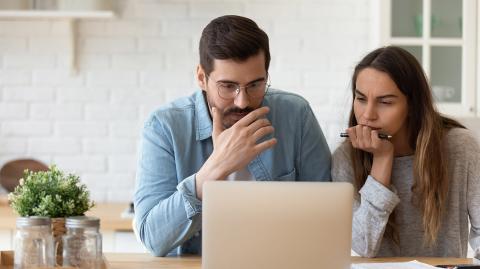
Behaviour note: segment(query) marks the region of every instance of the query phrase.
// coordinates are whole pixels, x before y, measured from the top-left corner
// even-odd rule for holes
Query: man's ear
[[[206,75],[201,65],[200,64],[197,66],[196,75],[197,82],[200,88],[204,91],[206,91]]]

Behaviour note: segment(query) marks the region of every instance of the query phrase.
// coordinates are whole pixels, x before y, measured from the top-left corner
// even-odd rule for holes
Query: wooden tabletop
[[[166,258],[154,257],[149,254],[112,253],[105,254],[108,264],[108,268],[111,269],[168,269],[201,269],[201,257],[197,256],[181,257],[168,257]],[[449,264],[468,264],[472,263],[472,259],[448,258],[414,258],[410,257],[398,258],[375,258],[373,259],[357,257],[352,257],[352,263],[389,262],[400,262],[416,260],[432,265]],[[1,252],[0,263],[0,269],[11,269],[13,262],[13,251]]]
[[[168,257],[164,258],[154,257],[149,254],[130,254],[108,253],[106,257],[111,269],[135,269],[139,268],[146,269],[163,269],[161,268],[170,269],[201,269],[201,258],[197,256],[185,257]],[[375,258],[373,259],[357,257],[352,257],[352,263],[383,262],[403,262],[417,260],[431,265],[450,264],[471,264],[473,259],[459,258],[421,258],[417,257],[387,258]]]
[[[121,213],[128,207],[128,203],[109,203],[105,204],[99,203],[101,204],[96,204],[94,208],[87,212],[86,215],[99,217],[101,221],[101,230],[123,230],[132,231],[132,219],[128,218],[122,218]],[[0,205],[0,229],[15,229],[16,225],[16,220],[17,216],[8,205]]]

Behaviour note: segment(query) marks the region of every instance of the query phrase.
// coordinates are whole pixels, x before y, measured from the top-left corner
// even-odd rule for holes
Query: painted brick
[[[66,122],[59,122],[55,123],[55,128],[56,134],[62,137],[93,137],[106,136],[108,132],[108,125],[104,122],[97,122],[70,121]]]
[[[0,70],[0,85],[23,85],[30,84],[31,82],[31,71],[29,70]]]
[[[8,54],[4,56],[4,66],[8,68],[50,68],[55,66],[56,62],[54,55],[42,54],[28,54],[24,53],[20,54],[15,54],[11,53],[13,54]]]
[[[11,154],[26,154],[27,148],[27,140],[24,138],[16,138],[2,137],[0,140],[0,148],[2,152],[2,155]]]
[[[3,122],[1,132],[2,130],[2,135],[14,137],[24,136],[31,137],[44,136],[48,136],[52,135],[52,127],[50,122],[46,121],[10,121],[6,122]]]
[[[87,74],[87,86],[132,86],[137,85],[137,71],[121,70],[114,70],[102,71],[98,71],[92,71]]]
[[[54,91],[52,88],[30,87],[6,87],[3,91],[3,100],[8,101],[25,101],[48,102],[53,102],[55,97],[54,96]]]
[[[85,79],[83,75],[77,74],[73,74],[68,68],[66,69],[42,70],[35,70],[33,74],[33,83],[36,85],[62,86],[79,86],[84,84]]]
[[[89,120],[136,120],[138,117],[138,107],[133,105],[122,105],[100,104],[87,104],[86,107],[86,119]]]
[[[19,120],[26,119],[28,114],[28,108],[27,104],[23,103],[0,103],[0,119],[5,120]]]
[[[108,161],[109,170],[110,172],[119,173],[128,173],[135,174],[135,173],[137,166],[137,156],[135,155],[129,154],[127,155],[119,155],[109,156]]]
[[[230,2],[223,2],[221,5],[217,2],[191,2],[190,11],[190,15],[192,18],[213,19],[216,17],[227,14],[243,15],[245,8],[244,4],[240,3]]]
[[[111,38],[103,37],[93,37],[82,40],[81,47],[82,51],[89,53],[123,53],[134,52],[136,49],[136,42],[134,38],[128,37],[109,37]]]
[[[40,119],[45,120],[79,120],[83,119],[84,114],[84,110],[83,105],[79,104],[41,104],[35,103],[30,105],[30,118],[40,120]]]
[[[135,6],[135,16],[138,18],[154,19],[163,18],[174,18],[178,19],[179,18],[187,19],[188,13],[188,3],[176,3],[172,2],[168,3],[163,3],[158,1],[154,2],[147,2],[147,3],[138,1]]]
[[[136,142],[131,139],[104,138],[96,138],[98,139],[91,138],[87,138],[83,144],[84,152],[88,154],[136,154]]]
[[[77,155],[73,156],[63,156],[54,158],[53,162],[58,165],[59,168],[63,169],[72,173],[103,173],[107,172],[107,168],[106,161],[104,156],[86,155],[82,155],[80,156]]]
[[[81,142],[79,139],[71,138],[63,138],[54,137],[50,138],[33,138],[28,141],[29,152],[33,154],[56,154],[60,155],[67,154],[77,154],[81,152]]]
[[[91,103],[106,103],[109,99],[109,90],[105,88],[85,88],[78,87],[74,88],[64,88],[58,89],[56,94],[57,96],[57,100],[61,103],[67,102],[84,103],[86,102]]]
[[[130,69],[151,69],[153,70],[164,69],[165,63],[165,58],[162,54],[156,53],[158,54],[152,53],[133,53],[131,54],[116,54],[112,56],[112,67],[115,69],[123,69],[121,70]]]
[[[51,26],[49,21],[45,21],[13,20],[2,20],[0,23],[0,35],[11,36],[36,36],[48,34]]]
[[[110,135],[119,138],[137,138],[140,136],[142,125],[143,127],[143,121],[138,121],[134,122],[130,121],[116,121],[118,122],[113,122],[109,124],[109,131]]]
[[[0,38],[0,53],[12,53],[23,52],[27,50],[27,38],[15,37],[4,36]]]
[[[33,53],[50,53],[67,52],[71,52],[71,41],[68,36],[62,37],[46,36],[44,37],[33,37],[29,38],[29,50]]]

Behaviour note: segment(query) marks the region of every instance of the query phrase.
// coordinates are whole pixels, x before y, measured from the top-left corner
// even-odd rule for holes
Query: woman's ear
[[[197,82],[200,88],[204,91],[206,91],[206,75],[203,69],[200,64],[197,66],[196,75]]]

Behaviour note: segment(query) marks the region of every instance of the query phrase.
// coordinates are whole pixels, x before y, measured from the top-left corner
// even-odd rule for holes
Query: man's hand
[[[231,127],[227,129],[223,126],[223,113],[214,107],[212,108],[213,128],[212,136],[213,144],[213,151],[211,155],[196,175],[196,190],[198,199],[202,199],[202,187],[204,182],[210,180],[222,180],[230,174],[246,166],[258,155],[262,152],[272,147],[276,144],[277,140],[272,138],[257,144],[258,140],[274,131],[274,129],[270,122],[264,117],[269,111],[269,107],[261,107],[251,112],[237,122]]]

